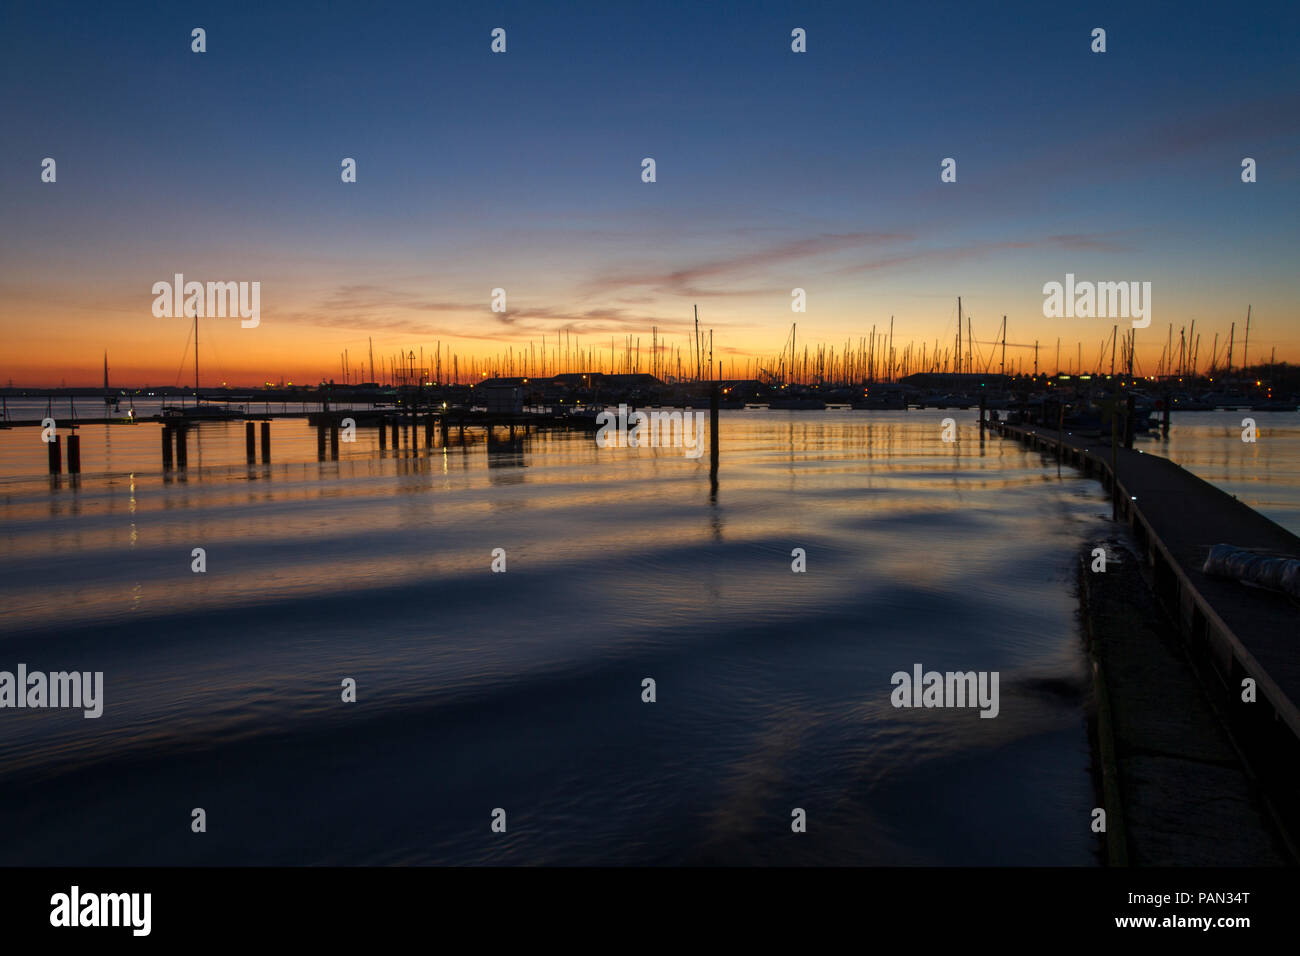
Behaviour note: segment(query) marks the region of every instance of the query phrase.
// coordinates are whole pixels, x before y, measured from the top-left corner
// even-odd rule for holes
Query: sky
[[[652,327],[686,355],[696,306],[724,368],[777,354],[798,322],[797,342],[842,347],[895,321],[895,342],[952,346],[959,294],[986,359],[1005,313],[1009,359],[1030,362],[1038,340],[1044,369],[1081,351],[1090,365],[1119,318],[1045,318],[1043,283],[1077,280],[1152,282],[1151,328],[1137,331],[1138,364],[1152,370],[1168,337],[1196,320],[1203,368],[1214,337],[1252,311],[1250,359],[1300,360],[1300,302],[1294,284],[1300,240],[1300,5],[1292,3],[610,3],[103,4],[6,2],[0,15],[0,381],[22,385],[99,384],[105,350],[117,384],[192,383],[191,321],[153,315],[155,281],[260,281],[262,314],[256,329],[229,318],[200,319],[204,384],[341,379],[339,354],[348,349],[355,377],[365,359],[421,349],[487,357],[570,336],[607,362],[630,335],[648,352]],[[957,182],[940,182],[942,159],[956,159]],[[1257,182],[1241,182],[1242,158],[1256,159]],[[356,159],[357,182],[341,182],[343,158]],[[506,29],[506,52],[491,52],[491,30]],[[1106,29],[1106,53],[1091,52],[1093,28]],[[191,52],[193,28],[206,30],[206,53]],[[794,28],[806,30],[807,53],[791,51]],[[41,182],[44,158],[56,159],[56,182]],[[793,288],[805,289],[806,312],[791,311]],[[491,311],[494,288],[506,290],[506,312]],[[643,158],[654,158],[656,182],[642,182]]]

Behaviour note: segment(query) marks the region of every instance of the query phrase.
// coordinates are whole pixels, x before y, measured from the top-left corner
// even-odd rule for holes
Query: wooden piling
[[[69,474],[79,474],[81,470],[80,457],[80,436],[74,432],[69,435],[67,452],[68,466],[68,470]]]
[[[60,437],[56,433],[47,445],[47,449],[49,473],[53,475],[59,475],[62,469]]]
[[[246,456],[248,464],[254,464],[256,460],[256,430],[254,422],[248,421],[246,424]]]
[[[188,428],[185,424],[181,424],[175,429],[176,441],[176,463],[178,468],[187,468],[187,440]]]
[[[331,460],[337,461],[339,457],[339,452],[340,430],[337,421],[330,426],[330,450]]]
[[[162,462],[164,471],[172,470],[173,463],[172,440],[172,427],[165,424],[162,428]]]
[[[261,446],[262,460],[263,464],[269,464],[271,457],[271,446],[270,421],[263,421],[261,424]]]
[[[387,433],[385,424],[381,419],[378,429],[378,435],[379,447],[381,451],[386,450],[387,442]]]
[[[325,451],[326,429],[325,425],[318,425],[316,430],[317,432],[317,451],[318,461],[325,461]]]
[[[716,383],[711,387],[709,404],[710,414],[710,479],[716,485],[719,460],[719,417],[720,399],[718,386]]]
[[[398,419],[394,418],[391,425],[392,433],[392,444],[395,452],[400,450],[400,427]]]

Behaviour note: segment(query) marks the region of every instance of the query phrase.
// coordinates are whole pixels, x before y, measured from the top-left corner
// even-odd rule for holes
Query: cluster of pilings
[[[378,426],[379,448],[381,452],[388,448],[388,433],[391,428],[391,441],[394,451],[400,450],[405,429],[411,429],[408,444],[411,448],[418,447],[418,427],[420,418],[424,419],[425,447],[434,447],[434,429],[437,427],[442,445],[446,447],[449,427],[446,417],[429,412],[421,416],[413,412],[410,416],[395,415],[386,421],[381,421]],[[463,436],[463,424],[460,430]]]
[[[164,424],[161,431],[162,466],[164,471],[170,471],[175,467],[183,469],[188,467],[188,423],[182,422],[174,425]],[[175,448],[175,456],[173,460],[173,444]]]
[[[252,465],[256,463],[256,423],[252,421],[246,421],[245,426],[246,463]],[[261,421],[261,452],[263,464],[269,464],[271,459],[270,421]]]
[[[394,453],[406,448],[413,452],[420,448],[419,431],[423,423],[425,448],[448,447],[450,430],[456,429],[463,445],[467,426],[484,428],[491,449],[494,427],[509,427],[509,442],[515,441],[517,429],[526,435],[534,428],[533,423],[510,421],[502,423],[465,417],[455,419],[432,411],[387,417],[378,423],[377,436],[380,453],[387,451],[390,439]],[[163,421],[160,435],[163,472],[188,468],[188,440],[190,428],[195,422],[183,420]],[[317,432],[317,456],[320,461],[339,459],[340,431],[347,413],[335,413],[315,421]],[[719,396],[715,387],[710,396],[711,476],[716,482],[718,459],[718,424]],[[67,437],[67,471],[78,475],[81,470],[79,437],[74,430]],[[257,421],[245,421],[246,460],[249,465],[257,464]],[[52,475],[62,474],[62,443],[57,433],[48,442],[49,470]],[[264,420],[260,422],[261,464],[269,464],[271,459],[270,421]],[[440,441],[435,445],[435,429]]]
[[[79,474],[81,470],[80,449],[80,436],[73,429],[67,437],[67,470],[69,474]],[[62,445],[60,436],[54,433],[47,443],[49,474],[58,475],[62,473]]]
[[[329,460],[338,460],[339,454],[340,429],[337,421],[328,426],[324,425],[317,425],[317,453],[318,461],[326,461],[326,440],[328,431],[329,447]]]

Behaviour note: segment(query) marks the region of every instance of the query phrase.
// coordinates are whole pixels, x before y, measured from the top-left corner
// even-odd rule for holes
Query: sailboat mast
[[[1251,307],[1248,303],[1248,311],[1246,321],[1246,325],[1241,366],[1244,372],[1248,364],[1247,356],[1249,337],[1251,314]]]
[[[1000,374],[1005,375],[1006,368],[1005,364],[1006,332],[1007,317],[1004,313],[1002,328],[1001,355],[1000,368]]]
[[[893,382],[894,366],[893,333],[894,323],[894,315],[890,316],[890,326],[888,350],[887,354],[889,363],[889,381]]]
[[[695,344],[696,352],[696,369],[695,380],[699,382],[701,374],[701,355],[698,318],[698,305],[694,305]]]
[[[962,329],[962,307],[961,298],[959,295],[957,300],[958,308],[957,336],[956,351],[954,356],[955,372],[961,374],[961,351]]]
[[[199,392],[199,335],[198,312],[197,304],[196,302],[195,315],[195,395],[197,404]]]

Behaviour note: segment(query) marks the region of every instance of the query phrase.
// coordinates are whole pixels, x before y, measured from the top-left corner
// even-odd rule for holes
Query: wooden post
[[[49,473],[53,475],[59,475],[62,469],[60,437],[56,433],[47,445],[48,465]]]
[[[176,463],[178,468],[187,468],[187,437],[188,427],[184,424],[179,424],[176,430]]]
[[[986,394],[982,389],[979,396],[979,424],[980,434],[983,435],[986,421]]]
[[[385,450],[387,445],[387,435],[386,426],[382,418],[379,423],[378,432],[379,447],[381,452]]]
[[[426,447],[432,447],[434,443],[434,417],[431,411],[426,415],[425,428],[425,439]]]
[[[339,453],[340,431],[338,422],[334,421],[330,427],[330,450],[331,460],[337,461],[339,457]]]
[[[261,446],[262,460],[263,464],[269,464],[271,456],[271,448],[270,425],[270,421],[263,421],[261,424]]]
[[[719,413],[720,401],[718,384],[714,383],[711,388],[709,404],[710,414],[710,481],[716,487],[719,459]]]
[[[162,461],[164,471],[171,470],[173,464],[172,451],[172,428],[165,424],[162,429]]]
[[[398,419],[395,417],[392,422],[392,442],[394,451],[398,451],[400,448],[400,427]]]
[[[248,465],[254,464],[256,460],[256,431],[254,422],[248,421],[246,424],[246,456]]]
[[[67,452],[68,464],[68,472],[71,474],[79,474],[81,470],[80,462],[79,435],[74,432],[69,435]]]
[[[317,426],[317,449],[318,461],[325,461],[325,446],[326,426],[322,424]]]

